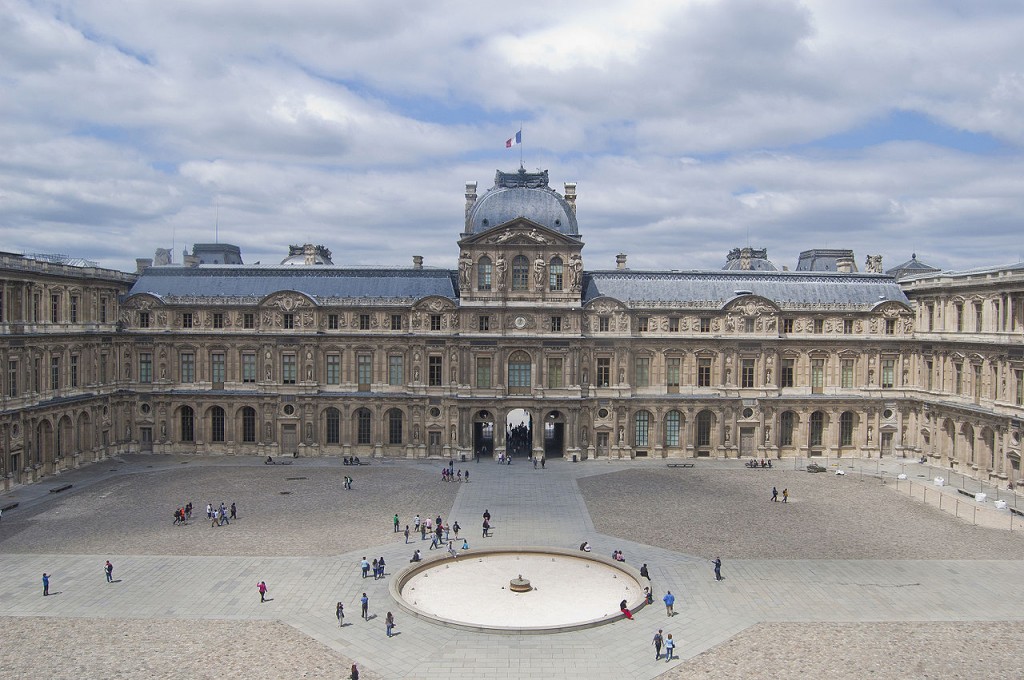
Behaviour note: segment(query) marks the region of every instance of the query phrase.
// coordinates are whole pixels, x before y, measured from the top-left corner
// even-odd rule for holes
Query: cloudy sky
[[[867,253],[882,253],[887,268],[911,256],[947,269],[1016,262],[1024,251],[1024,5],[1016,0],[721,0],[569,0],[508,3],[392,0],[159,0],[0,1],[0,250],[30,253],[64,253],[126,270],[159,247],[176,247],[218,240],[240,245],[246,262],[278,262],[290,243],[319,242],[333,249],[336,264],[407,265],[417,253],[433,266],[455,266],[467,179],[491,187],[495,169],[516,170],[521,149],[505,150],[504,141],[522,126],[524,167],[549,170],[553,187],[578,182],[578,214],[588,268],[613,268],[615,253],[626,252],[632,268],[718,268],[732,246],[767,247],[772,261],[793,268],[800,250],[815,247],[853,248],[861,269]]]

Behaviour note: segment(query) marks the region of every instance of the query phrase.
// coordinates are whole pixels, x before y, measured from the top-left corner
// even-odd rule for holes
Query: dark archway
[[[529,412],[524,409],[513,409],[506,415],[506,442],[505,451],[508,456],[532,457],[532,444],[533,438],[532,417]]]
[[[494,449],[494,422],[492,414],[485,410],[481,410],[475,416],[473,426],[473,450],[475,455],[481,458],[493,457]]]
[[[564,416],[558,411],[550,411],[544,419],[544,455],[546,459],[551,459],[564,457],[564,451],[565,429]]]

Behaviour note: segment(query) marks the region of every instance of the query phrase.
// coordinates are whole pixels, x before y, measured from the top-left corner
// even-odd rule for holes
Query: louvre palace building
[[[914,457],[994,482],[1018,483],[1024,409],[1024,264],[942,272],[915,259],[883,273],[880,256],[869,256],[862,272],[849,250],[807,250],[793,269],[772,264],[764,250],[744,248],[728,253],[722,270],[633,271],[622,254],[607,267],[586,267],[576,209],[576,184],[565,183],[562,194],[549,186],[548,173],[497,172],[494,186],[478,194],[476,183],[466,183],[464,225],[453,248],[457,269],[430,268],[415,256],[408,267],[335,266],[326,246],[292,246],[280,265],[245,265],[238,246],[199,243],[180,265],[161,250],[130,274],[57,257],[0,253],[0,474],[6,489],[122,453],[345,457],[405,459],[516,456],[542,456],[585,464],[608,459]]]

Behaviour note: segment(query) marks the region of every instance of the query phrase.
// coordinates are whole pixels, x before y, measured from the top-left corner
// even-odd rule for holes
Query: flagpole
[[[522,132],[522,123],[521,121],[519,133],[520,137],[520,167],[522,168],[524,167],[523,162],[523,151]]]

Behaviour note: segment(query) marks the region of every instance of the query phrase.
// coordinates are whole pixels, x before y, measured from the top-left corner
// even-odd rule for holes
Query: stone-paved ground
[[[1024,559],[1024,532],[1011,532],[977,527],[888,489],[876,478],[849,475],[811,474],[800,471],[761,470],[637,469],[578,479],[579,484],[597,531],[695,556],[747,559]],[[791,500],[786,504],[769,501],[773,484],[781,492],[788,487]]]
[[[866,623],[762,624],[745,631],[721,646],[705,652],[659,676],[665,680],[777,678],[828,678],[832,680],[901,680],[905,678],[944,680],[1020,677],[1019,642],[1024,631],[1024,622],[929,622],[925,623]],[[655,663],[652,645],[651,664]]]
[[[139,679],[167,678],[214,679],[229,678],[282,678],[333,679],[349,677],[352,661],[294,629],[281,623],[261,621],[219,621],[72,619],[29,617],[2,617],[0,623],[3,643],[0,647],[0,667],[4,678],[34,680],[40,678],[67,679],[112,678]],[[360,680],[376,680],[381,677],[360,667]]]
[[[105,480],[52,501],[5,516],[0,524],[0,550],[13,553],[214,555],[229,556],[327,556],[404,539],[392,531],[392,516],[397,512],[404,523],[412,524],[414,514],[447,517],[457,491],[458,483],[442,484],[429,468],[405,466],[318,467],[308,466],[184,466],[138,473]],[[206,502],[237,504],[239,521],[213,529],[205,518]],[[174,509],[192,500],[194,515],[188,526],[172,526]],[[341,479],[346,473],[355,479],[352,491],[343,490]]]

